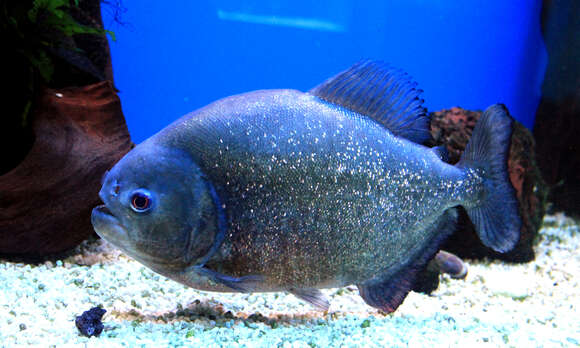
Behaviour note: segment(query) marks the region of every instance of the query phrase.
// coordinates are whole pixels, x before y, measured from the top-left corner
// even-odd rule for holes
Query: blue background
[[[538,103],[547,58],[540,31],[541,0],[510,0],[428,1],[424,0],[384,1],[329,0],[323,1],[289,0],[258,1],[208,0],[204,1],[176,0],[166,2],[145,0],[123,0],[120,7],[103,4],[103,19],[106,28],[116,32],[116,41],[110,41],[115,80],[133,142],[139,143],[179,117],[222,97],[257,89],[278,88],[292,88],[305,91],[364,58],[384,60],[410,73],[424,91],[425,105],[432,111],[457,106],[469,109],[482,109],[496,102],[506,103],[513,116],[531,128]]]

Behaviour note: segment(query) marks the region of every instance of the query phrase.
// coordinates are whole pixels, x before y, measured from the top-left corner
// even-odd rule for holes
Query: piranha
[[[416,85],[407,74],[382,62],[363,61],[305,93],[290,89],[260,90],[224,98],[182,117],[131,150],[104,177],[100,196],[104,204],[92,209],[92,223],[97,234],[154,271],[178,282],[200,290],[224,292],[259,292],[286,291],[322,310],[329,309],[329,301],[319,289],[356,284],[366,304],[388,312],[394,311],[413,287],[418,275],[439,250],[442,243],[454,231],[459,207],[465,209],[484,244],[499,252],[510,251],[518,240],[521,223],[514,191],[509,181],[506,164],[513,120],[502,105],[492,105],[483,113],[459,162],[455,166],[445,163],[445,149],[422,146],[430,137],[429,118]]]

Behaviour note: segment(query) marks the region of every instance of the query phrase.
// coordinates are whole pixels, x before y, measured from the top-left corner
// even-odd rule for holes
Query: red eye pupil
[[[146,195],[141,193],[137,193],[133,195],[132,200],[132,204],[135,209],[139,210],[143,210],[147,209],[150,205],[150,198]]]

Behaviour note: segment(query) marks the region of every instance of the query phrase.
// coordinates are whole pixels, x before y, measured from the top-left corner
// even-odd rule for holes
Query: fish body
[[[454,228],[458,206],[465,207],[477,226],[487,228],[481,235],[483,241],[500,251],[509,250],[517,240],[520,222],[505,170],[506,139],[511,133],[511,120],[499,105],[486,112],[484,123],[499,122],[493,126],[500,139],[486,128],[478,131],[483,144],[475,143],[459,165],[453,167],[442,160],[442,152],[419,144],[428,137],[428,119],[412,83],[380,63],[368,62],[356,66],[306,93],[293,90],[262,90],[224,98],[181,118],[131,151],[107,173],[100,195],[106,205],[94,209],[92,219],[97,233],[157,272],[194,288],[213,291],[288,291],[322,309],[328,309],[328,302],[317,289],[357,284],[365,301],[375,307],[391,312],[401,303],[416,277]],[[490,206],[501,203],[508,205],[507,214],[490,211]],[[489,145],[490,136],[501,144]],[[499,154],[486,155],[497,147]]]
[[[311,287],[334,287],[361,282],[407,261],[411,250],[430,241],[439,231],[426,231],[446,209],[458,205],[469,193],[477,188],[477,177],[467,180],[469,174],[443,162],[430,149],[392,135],[374,121],[305,93],[289,90],[268,90],[248,93],[224,99],[186,118],[150,140],[153,149],[159,146],[177,148],[189,154],[216,190],[228,221],[227,235],[220,249],[220,257],[210,263],[217,271],[239,277],[250,274],[268,275],[261,290],[285,290],[297,283]],[[198,136],[192,141],[190,137],[210,131],[214,136]]]

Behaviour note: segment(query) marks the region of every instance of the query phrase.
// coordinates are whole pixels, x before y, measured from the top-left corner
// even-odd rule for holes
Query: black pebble
[[[81,315],[76,317],[75,322],[76,325],[81,334],[88,337],[95,336],[99,336],[103,330],[104,327],[101,321],[102,316],[105,314],[106,310],[99,307],[94,307],[87,311],[86,311]]]

